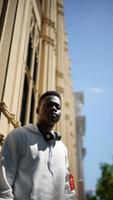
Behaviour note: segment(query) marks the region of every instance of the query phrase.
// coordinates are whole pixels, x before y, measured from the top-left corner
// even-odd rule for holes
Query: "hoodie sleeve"
[[[2,150],[0,154],[0,200],[13,200],[14,198],[12,190],[15,177],[16,177],[16,175],[19,157],[18,144],[18,139],[16,135],[12,133],[10,134],[9,134],[4,143]]]
[[[76,200],[75,194],[75,190],[71,190],[69,176],[70,175],[69,168],[68,156],[66,153],[66,172],[65,185],[64,198],[63,200]]]
[[[13,199],[12,189],[7,180],[6,176],[6,172],[4,167],[2,163],[4,159],[3,157],[0,161],[0,200],[13,200],[14,198]]]

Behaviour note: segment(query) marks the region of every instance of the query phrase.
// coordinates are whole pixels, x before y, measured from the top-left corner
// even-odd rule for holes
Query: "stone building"
[[[63,110],[60,122],[57,124],[56,129],[62,133],[62,138],[69,151],[69,156],[70,170],[74,177],[76,189],[77,189],[77,155],[76,151],[75,116],[75,112],[74,108],[75,106],[71,80],[70,63],[68,52],[68,42],[67,35],[65,31],[64,20],[64,4],[63,0],[1,0],[0,3],[0,132],[6,136],[12,128],[18,127],[18,126],[30,123],[36,123],[37,117],[35,112],[39,96],[47,90],[56,90],[61,94],[63,101]]]
[[[84,148],[83,139],[83,138],[85,134],[86,119],[84,115],[82,114],[82,110],[84,103],[84,96],[83,92],[75,92],[75,101],[76,117],[76,129],[77,139],[76,137],[77,141],[77,157],[78,173],[78,196],[79,200],[84,200],[86,199],[85,194],[84,171],[84,157],[86,153],[86,149]]]

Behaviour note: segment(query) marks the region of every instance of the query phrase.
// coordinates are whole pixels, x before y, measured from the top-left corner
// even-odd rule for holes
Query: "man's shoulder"
[[[15,136],[13,137],[20,136],[33,132],[34,133],[38,132],[37,131],[36,125],[32,124],[27,124],[29,125],[22,126],[14,129],[8,134],[13,136]]]
[[[62,140],[58,141],[57,140],[57,144],[59,145],[59,148],[61,148],[66,152],[67,152],[67,148],[65,144]]]

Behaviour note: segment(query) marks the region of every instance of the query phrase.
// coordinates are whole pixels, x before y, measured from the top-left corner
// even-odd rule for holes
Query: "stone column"
[[[15,22],[15,18],[16,8],[18,4],[18,1],[16,0],[11,0],[5,14],[5,18],[2,31],[0,36],[1,36],[0,41],[0,101],[3,101],[4,93],[5,83],[7,75],[8,65],[8,60],[10,52],[10,48],[12,47],[10,47],[13,31],[13,27]],[[0,6],[2,7],[3,6],[2,2],[0,2]],[[1,10],[0,12],[2,12],[2,8],[0,8]],[[1,23],[2,25],[2,20]],[[10,23],[10,27],[9,25]],[[7,33],[8,31],[8,35]]]
[[[64,111],[64,100],[63,98],[64,94],[63,96],[64,90],[64,73],[65,69],[64,62],[65,59],[64,54],[64,12],[63,1],[61,0],[57,0],[57,57],[56,74],[56,90],[60,93],[63,100],[63,105],[61,119],[62,119],[57,125],[57,129],[58,131],[62,131],[62,129],[64,121],[64,115],[63,117]],[[65,137],[65,136],[63,133],[63,141]],[[64,131],[65,133],[65,130]]]
[[[55,89],[55,75],[56,69],[56,23],[55,25],[56,19],[56,0],[45,0],[47,1],[43,1],[43,11],[42,24],[41,37],[42,41],[41,52],[40,71],[39,78],[39,95],[43,93],[44,91],[52,89]]]
[[[63,93],[64,89],[64,73],[65,69],[64,62],[64,39],[65,41],[64,36],[64,14],[63,1],[59,0],[57,2],[57,61],[56,76],[57,74],[56,79],[56,89],[61,93]]]
[[[35,20],[35,16],[32,14],[31,20],[32,18],[31,23],[30,30],[31,30],[30,32],[32,40],[32,50],[31,61],[31,65],[29,73],[28,72],[29,76],[28,78],[29,80],[29,86],[28,93],[27,104],[26,113],[25,120],[25,124],[28,124],[29,122],[30,115],[31,103],[32,93],[33,81],[34,65],[35,60],[35,56],[37,45],[37,34],[38,30],[37,29],[37,25]],[[33,33],[34,31],[34,35]]]

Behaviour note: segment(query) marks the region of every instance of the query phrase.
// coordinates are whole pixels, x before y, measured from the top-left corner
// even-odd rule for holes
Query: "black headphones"
[[[45,140],[48,141],[52,141],[52,140],[56,141],[57,139],[57,141],[61,140],[61,134],[60,133],[55,131],[51,132],[43,132],[38,124],[37,125],[39,130],[42,134]]]
[[[43,135],[46,141],[47,141],[58,140],[56,141],[61,140],[61,136],[60,133],[56,132],[45,132],[47,133],[43,133]]]

